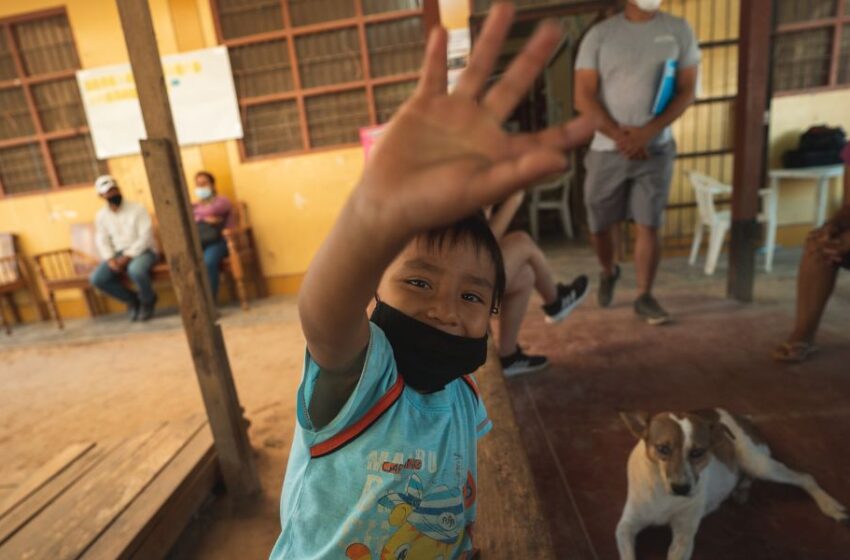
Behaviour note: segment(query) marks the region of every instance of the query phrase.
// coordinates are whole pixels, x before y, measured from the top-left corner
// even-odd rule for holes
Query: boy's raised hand
[[[513,19],[513,6],[506,3],[495,3],[491,9],[469,63],[452,94],[446,93],[446,31],[438,27],[430,35],[419,85],[413,96],[401,107],[376,145],[355,195],[373,209],[382,220],[390,220],[390,230],[403,235],[450,223],[483,207],[502,200],[514,191],[567,166],[565,150],[582,143],[593,133],[589,119],[534,134],[507,134],[501,125],[534,82],[561,38],[560,26],[552,22],[543,23],[496,84],[480,99]]]

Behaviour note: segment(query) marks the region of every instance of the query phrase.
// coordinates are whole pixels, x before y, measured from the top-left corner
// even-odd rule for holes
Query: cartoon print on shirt
[[[377,560],[451,560],[463,541],[465,526],[464,502],[469,503],[470,489],[449,488],[445,485],[438,485],[425,494],[419,474],[413,474],[410,478],[404,493],[390,492],[379,500],[378,504],[390,510],[389,521],[390,525],[397,528],[385,543]],[[347,547],[346,554],[350,560],[374,560],[370,549],[362,543],[353,543]],[[468,558],[465,552],[460,558]]]

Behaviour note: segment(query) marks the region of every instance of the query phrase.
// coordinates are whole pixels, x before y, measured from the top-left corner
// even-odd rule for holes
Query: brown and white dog
[[[696,533],[702,518],[714,510],[731,494],[739,502],[745,501],[752,479],[761,479],[798,486],[810,495],[824,514],[838,521],[846,521],[848,517],[845,508],[822,489],[811,475],[796,472],[772,458],[768,447],[758,436],[749,422],[719,408],[685,413],[661,413],[654,416],[640,412],[620,413],[629,430],[639,439],[628,460],[628,497],[615,533],[621,560],[634,560],[635,535],[649,525],[670,525],[674,536],[667,556],[668,560],[690,558]]]

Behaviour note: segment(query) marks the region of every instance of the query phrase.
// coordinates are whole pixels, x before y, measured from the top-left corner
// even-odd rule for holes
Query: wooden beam
[[[207,273],[203,265],[197,230],[192,215],[157,44],[147,0],[117,0],[118,7],[148,138],[141,145],[147,175],[160,227],[161,236],[191,353],[220,462],[223,478],[230,493],[239,500],[259,492],[259,481],[220,326],[216,324],[217,314],[213,304]]]
[[[732,298],[747,302],[752,301],[755,269],[755,252],[759,231],[757,217],[759,210],[759,189],[764,185],[766,158],[770,79],[772,16],[772,0],[750,0],[740,3],[740,40],[739,53],[738,96],[736,104],[736,128],[734,140],[734,173],[732,199],[732,220],[727,295]]]

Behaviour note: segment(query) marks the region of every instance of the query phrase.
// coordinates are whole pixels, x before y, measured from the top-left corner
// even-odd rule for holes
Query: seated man
[[[815,351],[814,340],[822,314],[833,291],[839,268],[850,269],[850,142],[842,150],[842,158],[845,164],[843,204],[839,211],[821,227],[812,231],[808,236],[798,274],[797,305],[795,326],[787,340],[774,351],[774,358],[779,361],[790,362],[802,362]]]
[[[157,297],[153,290],[150,269],[158,258],[153,249],[152,222],[146,210],[141,204],[124,200],[116,181],[109,174],[96,178],[95,187],[99,196],[107,201],[107,205],[98,212],[95,223],[95,238],[98,251],[103,261],[93,272],[90,278],[92,285],[109,295],[127,304],[131,321],[146,321],[152,317]],[[126,288],[121,281],[121,277],[125,272],[138,288],[138,294]]]

